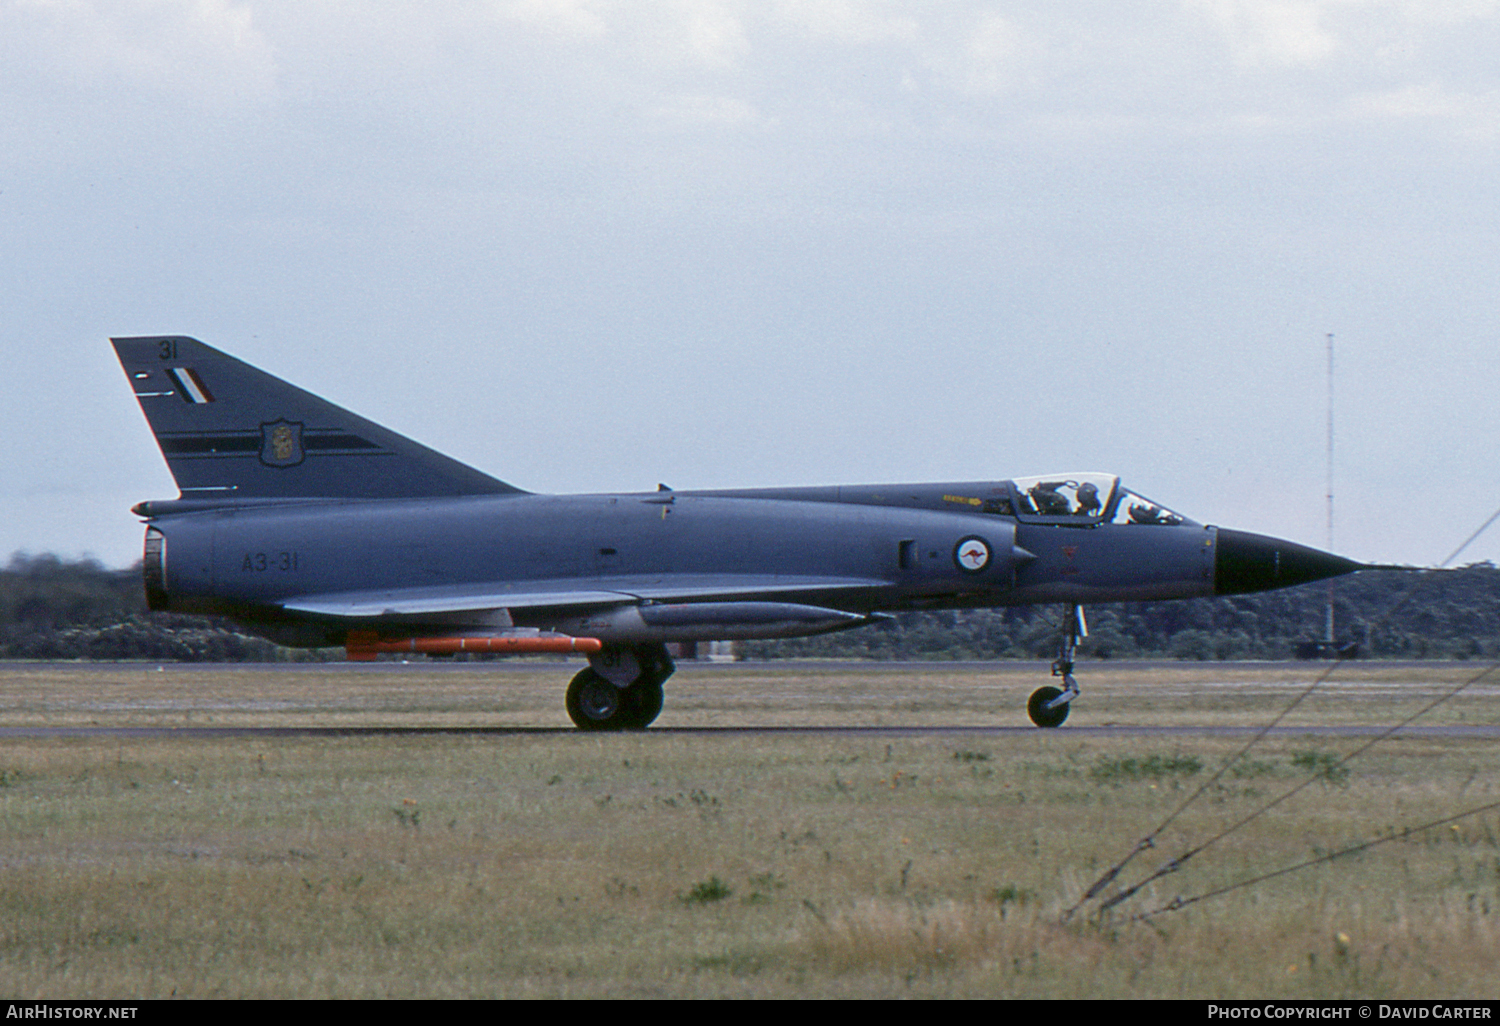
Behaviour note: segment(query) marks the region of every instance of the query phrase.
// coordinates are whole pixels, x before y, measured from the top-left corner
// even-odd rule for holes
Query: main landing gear
[[[607,645],[600,652],[590,656],[590,666],[573,677],[567,690],[566,709],[574,724],[581,730],[642,730],[657,718],[664,704],[663,683],[676,669],[663,644],[645,644],[631,646]]]
[[[1027,706],[1028,715],[1035,725],[1045,728],[1059,727],[1068,718],[1071,703],[1081,692],[1072,674],[1077,642],[1088,635],[1087,625],[1081,606],[1075,603],[1068,606],[1057,658],[1052,665],[1052,676],[1061,677],[1065,687],[1043,686],[1032,693]]]

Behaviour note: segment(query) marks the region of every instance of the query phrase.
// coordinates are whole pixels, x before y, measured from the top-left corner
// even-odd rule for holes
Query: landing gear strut
[[[567,689],[566,706],[570,719],[581,730],[639,730],[645,728],[656,719],[662,709],[664,698],[662,684],[676,669],[663,644],[627,646],[611,645],[590,657],[590,666],[574,676]]]
[[[1068,606],[1057,658],[1052,665],[1052,676],[1062,678],[1064,687],[1045,686],[1038,689],[1030,696],[1027,707],[1028,715],[1035,725],[1045,728],[1058,727],[1067,719],[1072,701],[1080,694],[1078,684],[1072,674],[1077,643],[1089,633],[1081,605],[1074,603]]]

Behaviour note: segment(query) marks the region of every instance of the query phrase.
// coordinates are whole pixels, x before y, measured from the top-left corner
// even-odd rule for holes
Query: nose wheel
[[[1058,727],[1066,720],[1070,711],[1070,703],[1065,701],[1060,704],[1053,705],[1066,693],[1061,689],[1053,686],[1044,686],[1034,691],[1027,704],[1027,714],[1036,726],[1046,728]]]
[[[1072,673],[1078,641],[1089,633],[1081,605],[1070,604],[1059,647],[1059,655],[1052,665],[1052,676],[1062,678],[1064,687],[1044,686],[1033,692],[1028,701],[1027,710],[1029,718],[1037,727],[1052,728],[1062,725],[1069,715],[1072,701],[1079,696],[1080,690]]]

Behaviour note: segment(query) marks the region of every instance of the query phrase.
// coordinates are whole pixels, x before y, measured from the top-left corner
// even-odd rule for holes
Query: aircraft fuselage
[[[165,537],[163,609],[232,616],[269,625],[290,622],[284,607],[301,595],[358,595],[366,607],[382,594],[482,590],[502,600],[507,589],[613,593],[652,602],[658,593],[708,602],[733,601],[752,585],[759,601],[808,603],[857,614],[923,609],[1185,598],[1213,594],[1216,528],[1200,526],[1034,525],[997,515],[832,501],[659,492],[615,495],[465,497],[433,500],[354,500],[226,509],[160,516],[151,525]],[[520,600],[513,623],[555,630],[576,626],[580,605],[536,608]],[[590,635],[605,641],[692,640],[700,631],[643,630],[595,620]],[[454,614],[407,614],[406,626],[451,627],[483,621]],[[307,631],[305,644],[343,644],[341,628],[333,623]],[[976,539],[988,554],[982,566],[964,566],[958,548]],[[313,626],[323,619],[312,613],[294,618]],[[944,491],[976,491],[977,486],[947,486]]]

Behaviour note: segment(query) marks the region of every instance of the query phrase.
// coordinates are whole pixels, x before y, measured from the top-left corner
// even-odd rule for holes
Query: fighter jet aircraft
[[[368,660],[386,652],[579,652],[589,659],[566,690],[567,713],[582,730],[642,729],[657,718],[673,665],[668,643],[805,636],[865,626],[900,611],[1061,603],[1069,609],[1052,673],[1064,686],[1041,686],[1029,699],[1028,714],[1039,727],[1060,726],[1079,692],[1072,670],[1077,642],[1085,635],[1084,604],[1236,594],[1290,586],[1357,571],[1355,561],[1275,538],[1203,525],[1128,489],[1111,473],[1065,473],[973,482],[687,491],[558,496],[528,493],[412,441],[189,337],[163,336],[111,340],[180,491],[179,498],[141,502],[132,510],[145,520],[144,583],[150,609],[231,617],[262,636],[289,646],[344,646],[349,659]]]

